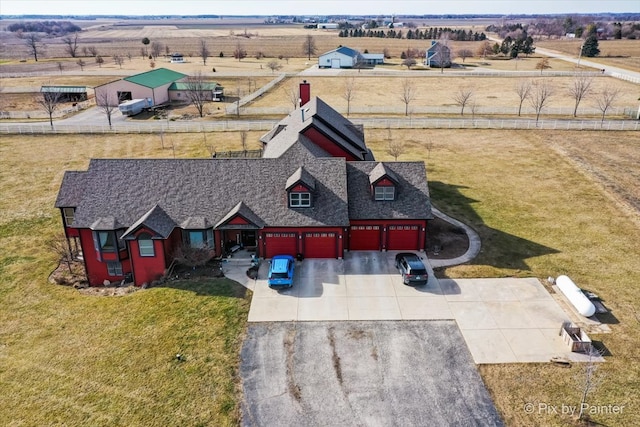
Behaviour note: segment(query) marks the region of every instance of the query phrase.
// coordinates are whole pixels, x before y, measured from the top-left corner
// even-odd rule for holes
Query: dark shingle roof
[[[374,219],[432,219],[431,207],[426,177],[426,170],[423,162],[385,162],[384,167],[388,172],[393,173],[397,180],[396,190],[396,201],[375,201],[371,195],[369,173],[378,166],[379,162],[347,162],[347,177],[349,197],[349,216],[351,220]]]
[[[317,97],[313,97],[308,103],[294,111],[282,120],[269,132],[261,137],[261,141],[266,144],[263,157],[277,157],[295,142],[295,137],[310,127],[314,127],[333,141],[359,159],[368,160],[373,160],[373,156],[366,146],[362,127],[355,125]]]
[[[395,183],[397,183],[398,179],[394,172],[385,166],[385,163],[379,162],[371,171],[369,174],[369,180],[370,184],[374,184],[385,176]]]
[[[77,207],[84,196],[87,172],[83,171],[66,171],[64,174],[59,192],[54,206],[58,208],[67,207]]]
[[[151,88],[159,87],[187,77],[187,75],[174,71],[163,68],[153,70],[124,78],[123,80],[128,81],[143,86]]]
[[[295,185],[300,182],[304,184],[309,190],[315,190],[315,180],[311,174],[303,167],[299,167],[287,180],[285,189],[288,190],[292,188]]]
[[[342,158],[315,158],[302,150],[294,150],[281,159],[156,159],[132,160],[103,159],[92,160],[87,172],[83,198],[77,205],[74,226],[80,228],[103,227],[107,224],[112,224],[116,227],[128,228],[137,223],[157,204],[175,224],[182,224],[191,218],[203,217],[211,224],[218,224],[241,201],[256,218],[249,220],[270,226],[346,226],[349,222],[348,217],[346,171],[345,162]],[[316,195],[313,208],[288,209],[285,187],[287,179],[303,164],[316,181]],[[110,222],[103,218],[106,214],[114,219]],[[64,184],[61,193],[69,193]]]
[[[252,224],[243,226],[246,228],[252,228],[250,229],[261,228],[266,225],[263,220],[259,217],[243,202],[239,202],[236,206],[227,213],[215,226],[217,228],[225,228],[226,222],[230,220],[237,215],[239,215],[244,218]],[[226,228],[239,228],[237,224]]]
[[[125,232],[122,237],[125,238],[130,234],[134,232],[142,226],[151,229],[163,238],[167,238],[176,226],[176,224],[168,214],[158,205],[154,205],[151,209],[129,227]],[[204,226],[199,228],[205,228]]]

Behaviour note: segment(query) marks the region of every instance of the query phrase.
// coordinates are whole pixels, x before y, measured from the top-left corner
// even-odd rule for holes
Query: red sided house
[[[172,261],[178,249],[185,246],[209,249],[212,255],[221,256],[233,245],[255,248],[258,257],[269,258],[276,254],[301,254],[305,257],[341,258],[346,250],[425,250],[427,222],[432,216],[424,162],[377,162],[365,144],[363,130],[346,119],[318,98],[303,99],[303,105],[284,119],[262,138],[264,149],[262,158],[218,159],[92,159],[87,171],[66,171],[55,205],[61,212],[67,238],[81,250],[90,285],[101,285],[105,280],[116,281],[131,275],[136,286],[160,278]]]

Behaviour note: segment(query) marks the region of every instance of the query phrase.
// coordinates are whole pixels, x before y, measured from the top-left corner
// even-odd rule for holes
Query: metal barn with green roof
[[[159,68],[98,86],[95,89],[97,98],[101,96],[114,99],[119,103],[133,99],[151,99],[152,105],[158,105],[166,103],[170,101],[169,92],[169,87],[175,82],[179,82],[185,80],[188,76],[178,72],[163,68]]]

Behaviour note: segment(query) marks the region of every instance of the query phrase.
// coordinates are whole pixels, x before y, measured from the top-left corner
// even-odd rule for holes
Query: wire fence
[[[526,116],[536,116],[536,111],[524,103],[521,109],[517,106],[509,107],[466,105],[463,111],[460,106],[436,106],[412,105],[408,104],[408,108],[403,105],[366,106],[351,106],[348,112],[346,107],[336,107],[335,110],[344,116],[351,114],[368,114],[405,116],[405,111],[412,115],[420,114],[431,115],[455,115],[460,116],[462,112],[466,115],[516,116],[520,114]],[[280,115],[285,116],[293,111],[290,107],[279,106],[275,107],[241,107],[239,115],[256,116]],[[637,109],[632,107],[613,107],[606,110],[607,116],[630,117],[635,118]],[[573,107],[549,107],[543,109],[541,113],[544,116],[573,116]],[[581,107],[577,111],[577,116],[602,116],[602,112],[599,108]]]
[[[355,118],[351,120],[354,124],[359,124],[369,129],[491,129],[572,130],[613,131],[640,131],[640,121],[606,120],[548,120],[518,119],[450,118],[402,118]],[[270,131],[278,122],[274,120],[261,120],[243,121],[221,121],[201,123],[189,122],[161,122],[115,125],[111,127],[104,125],[54,125],[53,129],[48,123],[20,124],[0,124],[0,134],[138,134],[161,133],[191,133],[233,131]]]

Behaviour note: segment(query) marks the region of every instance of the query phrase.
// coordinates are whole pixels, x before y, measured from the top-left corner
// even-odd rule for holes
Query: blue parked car
[[[292,287],[293,283],[295,260],[291,255],[275,255],[270,262],[270,266],[268,276],[268,283],[269,287]]]

